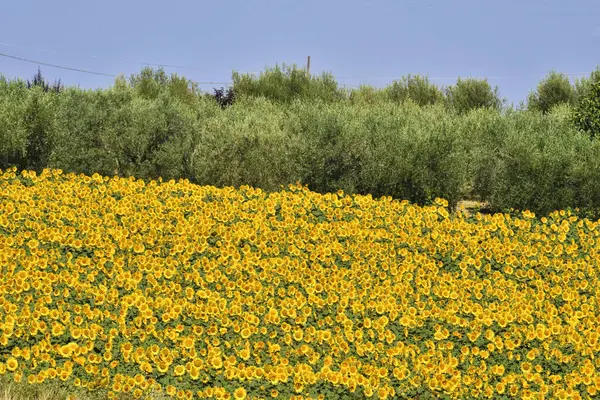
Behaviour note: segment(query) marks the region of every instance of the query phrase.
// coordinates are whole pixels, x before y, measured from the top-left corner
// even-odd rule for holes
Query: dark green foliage
[[[221,108],[225,108],[231,106],[235,101],[235,92],[232,88],[228,88],[226,91],[223,87],[219,89],[214,89],[214,95],[212,96],[217,103]]]
[[[39,68],[32,81],[24,82],[20,80],[9,82],[4,79],[0,83],[0,105],[2,109],[0,120],[0,141],[4,142],[0,146],[0,168],[15,166],[21,169],[40,171],[47,166],[48,160],[53,148],[53,134],[56,123],[55,110],[59,94],[63,89],[59,81],[52,86],[46,82]]]
[[[55,83],[51,85],[45,81],[40,69],[38,68],[37,72],[34,76],[32,81],[27,80],[27,89],[31,89],[35,87],[40,87],[46,93],[51,91],[57,93],[61,92],[64,88],[62,85],[60,80],[56,81]]]
[[[218,187],[248,185],[270,191],[280,190],[280,186],[296,182],[300,177],[297,171],[299,167],[294,164],[292,156],[296,151],[294,135],[290,131],[290,116],[282,106],[263,98],[253,98],[245,97],[236,101],[235,106],[226,108],[210,117],[202,120],[198,129],[199,133],[194,140],[194,146],[191,158],[191,169],[199,184],[213,185]],[[214,100],[209,103],[214,106]]]
[[[400,103],[409,100],[409,99],[421,106],[430,105],[443,102],[444,98],[443,92],[435,85],[429,82],[428,78],[409,74],[408,76],[404,77],[399,81],[394,81],[391,85],[386,87],[384,91],[389,100]]]
[[[32,83],[28,81],[27,87],[32,91],[28,101],[25,116],[25,120],[26,126],[29,132],[26,153],[27,155],[26,162],[21,163],[25,169],[34,170],[39,173],[47,166],[49,158],[53,148],[52,138],[55,122],[54,102],[50,96],[45,94],[50,92],[58,95],[63,89],[60,80],[56,82],[50,87],[43,77],[39,68]]]
[[[307,185],[312,190],[323,193],[336,191],[341,189],[347,192],[355,192],[357,180],[362,168],[362,153],[356,141],[349,134],[348,123],[352,122],[353,117],[346,105],[338,104],[327,107],[320,101],[310,102],[294,103],[290,110],[290,127],[293,134],[292,142],[296,150],[292,155],[294,162],[299,168],[303,183]]]
[[[527,209],[541,215],[560,209],[593,204],[599,196],[598,191],[593,188],[593,180],[600,172],[599,158],[593,152],[596,144],[590,145],[589,139],[577,132],[559,109],[546,115],[536,112],[511,112],[500,118],[495,118],[482,126],[474,153],[474,163],[477,168],[474,192],[490,204],[492,211],[497,212],[512,208],[523,210]]]
[[[63,93],[61,105],[57,117],[60,122],[57,127],[56,148],[49,163],[51,167],[79,173],[89,173],[94,171],[100,174],[111,176],[120,174],[120,165],[122,161],[119,156],[117,138],[111,136],[111,131],[116,130],[120,131],[127,122],[122,116],[128,105],[133,99],[133,94],[131,90],[121,90],[118,81],[115,88],[105,91],[86,91],[70,88]]]
[[[5,169],[14,166],[18,166],[26,156],[27,140],[27,131],[24,118],[25,105],[22,99],[28,96],[28,90],[25,83],[21,80],[9,81],[2,77],[0,80],[0,169]]]
[[[500,98],[498,88],[492,88],[486,80],[471,78],[463,79],[459,78],[455,86],[446,87],[446,104],[449,109],[461,115],[475,109],[484,108],[488,108],[498,110],[502,107],[502,101]]]
[[[56,122],[55,113],[55,103],[40,87],[33,87],[28,98],[24,117],[26,128],[28,132],[28,140],[26,150],[26,157],[20,163],[23,169],[34,170],[39,173],[48,165],[49,158],[54,146],[53,137]],[[56,91],[53,93],[60,93]]]
[[[589,83],[589,85],[584,96],[579,100],[573,116],[573,121],[580,130],[587,133],[592,138],[600,135],[600,80]]]
[[[442,106],[419,107],[411,100],[398,107],[390,103],[357,109],[354,122],[350,127],[350,136],[354,147],[362,160],[362,167],[355,179],[356,193],[371,194],[375,197],[388,196],[398,199],[406,199],[419,204],[426,204],[438,196],[447,199],[452,207],[464,193],[467,175],[468,149],[471,143],[468,136],[458,136],[458,120],[444,111]]]
[[[64,92],[64,104],[59,114],[61,122],[58,137],[60,147],[53,155],[51,165],[80,172],[89,173],[97,172],[106,175],[133,176],[144,178],[155,178],[162,177],[166,179],[186,178],[192,181],[196,180],[191,173],[191,157],[196,139],[201,132],[198,123],[200,119],[217,111],[213,101],[209,106],[206,100],[196,99],[196,107],[192,107],[183,102],[169,91],[160,91],[155,98],[140,95],[122,79],[118,79],[114,87],[108,90],[83,92],[75,90]],[[80,132],[73,136],[71,132]]]
[[[560,104],[567,104],[574,105],[576,99],[575,90],[569,80],[568,76],[552,71],[538,86],[536,91],[531,93],[528,98],[528,108],[531,110],[539,111],[543,113],[547,113],[554,107]]]

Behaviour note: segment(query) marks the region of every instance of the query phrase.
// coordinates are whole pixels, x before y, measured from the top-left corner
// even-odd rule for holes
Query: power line
[[[116,57],[105,57],[69,52],[60,51],[52,49],[45,49],[2,42],[0,42],[0,46],[7,46],[46,52],[50,52],[74,55],[79,56],[102,60],[112,60],[124,63],[152,66],[186,69],[197,70],[203,70],[198,67],[169,64],[160,64],[126,60]],[[383,80],[397,80],[403,77],[363,77],[341,76],[336,76],[335,79],[348,79]],[[508,76],[489,76],[485,77],[475,76],[469,76],[469,78],[480,79],[512,79],[522,77],[526,75],[512,75]],[[426,77],[430,80],[454,80],[458,77]],[[579,72],[577,73],[564,73],[564,75],[573,76],[587,75],[592,72]],[[232,81],[226,82],[195,82],[199,84],[228,84]],[[257,75],[257,72],[239,72],[245,74],[252,74]],[[21,59],[13,56],[8,56],[12,58]],[[416,4],[410,4],[410,6],[416,6]],[[67,69],[78,70],[78,69],[67,68]],[[113,75],[105,74],[108,76],[115,76]]]
[[[0,56],[18,60],[32,63],[51,67],[55,68],[68,70],[97,75],[105,76],[110,77],[116,77],[116,75],[109,74],[80,69],[76,68],[66,67],[48,63],[27,59],[6,54],[0,52]]]
[[[191,81],[197,84],[231,84],[232,82],[233,81],[221,82],[210,82],[202,81],[204,82]]]
[[[493,76],[465,76],[460,78],[485,79],[511,79],[523,77],[528,76],[533,76],[534,74],[529,75],[515,75]],[[396,80],[404,78],[402,77],[362,77],[340,76],[336,76],[335,79],[353,79],[376,80]],[[432,77],[424,76],[429,80],[456,80],[458,77]],[[577,72],[575,73],[563,73],[563,75],[570,76],[575,76],[588,75],[592,72]],[[534,75],[538,76],[537,74]]]
[[[92,71],[76,68],[62,66],[34,60],[28,59],[7,54],[3,53],[0,53],[0,56],[22,61],[51,67],[61,69],[79,72],[102,76],[113,77],[117,77],[117,75],[98,72]],[[203,81],[198,82],[196,81],[191,81],[197,84],[230,84],[232,81],[225,82]]]
[[[376,80],[398,80],[404,78],[399,76],[391,77],[346,77],[343,76],[334,78],[338,79],[343,79]],[[477,76],[473,77],[474,76],[468,76],[468,78],[479,79],[510,79],[517,78],[520,76],[493,76],[481,77]],[[426,78],[431,81],[455,80],[459,77],[453,76],[455,77],[431,77],[419,75],[422,77]],[[466,76],[461,78],[467,78]]]
[[[123,63],[135,64],[147,66],[152,66],[174,68],[196,70],[203,70],[202,68],[190,66],[170,64],[164,64],[148,63],[139,61],[135,61],[125,60],[121,58],[115,57],[104,57],[84,54],[82,53],[77,53],[60,51],[52,49],[46,49],[24,46],[16,44],[12,44],[8,43],[0,42],[0,46],[6,46],[19,48],[45,52],[52,52],[60,54],[65,54],[78,56],[101,60],[112,60],[117,61]],[[227,82],[197,82],[195,83],[208,84],[224,84],[231,83],[231,81]],[[240,71],[240,73],[255,74],[259,74],[256,72],[246,72]]]
[[[144,62],[126,60],[121,58],[113,57],[104,57],[80,53],[76,53],[59,51],[52,49],[45,49],[30,47],[14,44],[0,42],[0,45],[4,46],[13,47],[45,52],[52,52],[60,54],[66,54],[73,55],[95,59],[102,60],[112,60],[117,61],[123,63],[153,66],[175,68],[195,70],[202,70],[201,68],[189,66],[180,65],[164,64],[148,63]]]
[[[15,56],[3,53],[0,53],[0,56],[13,59],[45,66],[96,75],[111,77],[115,78],[117,75],[98,72],[76,68],[62,66]],[[402,79],[402,77],[355,77],[341,76],[334,79],[352,79],[385,80],[395,80]],[[469,76],[469,78],[480,79],[512,79],[522,77],[525,75],[513,75],[511,76],[501,76],[475,77]],[[190,80],[190,81],[200,85],[206,84],[223,85],[231,84],[233,81],[194,81]],[[458,79],[455,77],[427,77],[428,80],[453,80]],[[591,74],[591,72],[578,72],[576,73],[563,73],[563,75],[570,76],[578,76]],[[146,65],[179,67],[176,66],[165,64],[148,64]],[[359,86],[362,84],[346,84],[345,86]],[[7,45],[4,43],[0,43],[0,45]],[[189,67],[193,69],[198,69],[193,67]],[[254,73],[246,73],[249,74],[256,74]]]

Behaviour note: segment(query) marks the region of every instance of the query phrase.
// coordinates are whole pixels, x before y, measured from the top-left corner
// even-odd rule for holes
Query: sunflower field
[[[110,398],[145,398],[152,389],[174,398],[257,399],[344,399],[595,398],[600,392],[599,223],[561,211],[539,219],[527,211],[517,216],[449,213],[447,201],[437,198],[432,206],[417,207],[406,201],[338,193],[317,194],[298,183],[271,193],[247,186],[220,188],[194,185],[185,180],[156,180],[65,174],[57,168],[40,173],[10,169],[0,172],[0,374],[22,384],[39,385],[50,382]]]

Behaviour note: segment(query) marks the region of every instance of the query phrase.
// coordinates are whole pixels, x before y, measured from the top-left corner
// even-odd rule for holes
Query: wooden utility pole
[[[307,65],[306,72],[307,70],[307,75],[310,76],[310,56],[309,54],[307,61]]]

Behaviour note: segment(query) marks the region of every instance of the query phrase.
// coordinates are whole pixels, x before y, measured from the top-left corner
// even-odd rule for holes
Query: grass
[[[39,385],[31,385],[26,382],[15,383],[12,379],[5,375],[0,377],[0,400],[100,400],[106,398],[100,393],[87,393],[87,390],[83,388],[74,388],[68,391],[63,388],[56,382],[50,382]],[[154,391],[148,398],[151,400],[165,400],[169,399],[168,395]],[[133,397],[127,397],[123,394],[119,399],[128,399]]]

